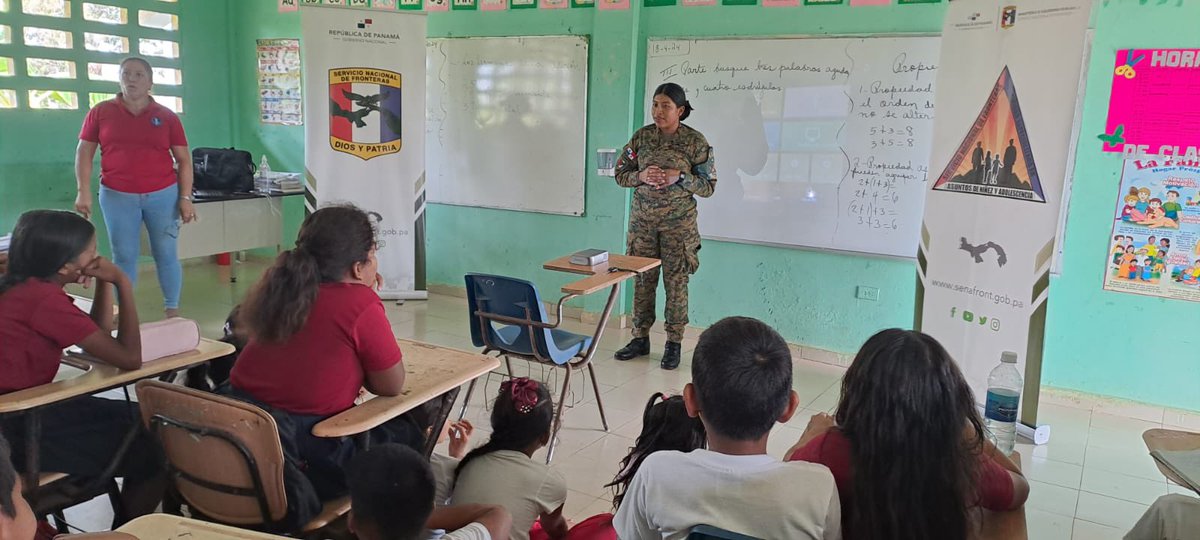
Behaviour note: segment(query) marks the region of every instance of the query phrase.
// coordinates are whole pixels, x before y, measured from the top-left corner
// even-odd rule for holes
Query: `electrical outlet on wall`
[[[862,286],[858,286],[856,290],[856,298],[864,300],[875,301],[879,301],[879,289],[876,287]]]

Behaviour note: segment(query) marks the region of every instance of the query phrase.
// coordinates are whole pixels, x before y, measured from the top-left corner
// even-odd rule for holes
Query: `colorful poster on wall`
[[[398,0],[397,5],[398,10],[421,10],[423,6],[423,0]]]
[[[1017,353],[1017,367],[1025,376],[1021,421],[1035,422],[1051,265],[1067,167],[1081,63],[1091,0],[963,0],[948,3],[937,72],[933,145],[918,256],[918,328],[937,339],[958,363],[981,404],[988,396],[988,374],[1007,350]]]
[[[762,0],[762,5],[765,7],[792,7],[800,5],[800,0]]]
[[[682,0],[682,5],[687,7],[704,6],[709,6],[716,5],[717,0]]]
[[[630,0],[597,0],[597,8],[601,10],[626,10],[630,9]]]
[[[432,12],[442,12],[449,11],[450,8],[450,4],[449,0],[424,0],[425,4],[425,10]]]
[[[285,12],[291,12],[298,11],[299,7],[297,0],[279,0],[278,7],[278,11],[282,13]]]
[[[892,0],[850,0],[850,6],[883,6],[890,5]]]
[[[539,0],[539,5],[540,9],[565,9],[570,7],[570,0]]]
[[[452,0],[452,9],[457,11],[462,10],[472,11],[477,9],[477,5],[476,0]]]
[[[1104,151],[1196,158],[1200,147],[1200,99],[1195,99],[1200,93],[1200,49],[1128,49],[1117,51],[1105,134],[1100,136]]]
[[[265,124],[302,125],[303,121],[301,77],[300,45],[298,39],[262,39],[257,41],[258,77],[260,101],[260,121]]]
[[[508,0],[479,0],[479,6],[481,11],[503,11],[508,9]]]
[[[804,0],[804,5],[840,5],[844,4],[845,0]]]
[[[595,0],[571,0],[571,8],[591,8],[595,7]]]
[[[1104,284],[1105,290],[1200,302],[1200,160],[1126,159],[1118,194]]]
[[[397,0],[373,0],[371,3],[371,7],[376,9],[385,10],[395,10],[397,7]]]

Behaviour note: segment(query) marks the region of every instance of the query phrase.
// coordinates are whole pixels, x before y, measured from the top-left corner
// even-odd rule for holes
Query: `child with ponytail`
[[[302,471],[320,500],[328,500],[346,494],[344,468],[356,450],[349,439],[328,439],[312,436],[312,426],[353,406],[362,388],[381,396],[396,396],[402,391],[405,375],[401,352],[382,303],[374,288],[379,282],[375,231],[366,213],[352,206],[329,206],[316,211],[304,220],[294,249],[282,253],[241,305],[240,322],[249,338],[230,375],[231,394],[265,408],[277,421],[288,464]],[[403,415],[370,431],[372,444],[394,442],[420,449],[425,429],[412,415]],[[289,499],[302,496],[296,482],[288,483]]]
[[[493,504],[505,507],[513,518],[511,538],[515,540],[528,540],[531,527],[537,521],[550,538],[557,540],[567,537],[568,525],[562,513],[567,494],[566,480],[562,473],[532,458],[535,452],[549,443],[554,416],[554,409],[550,393],[542,383],[526,378],[513,378],[502,383],[491,414],[492,435],[487,443],[469,452],[458,465],[456,482],[452,498],[453,504]]]

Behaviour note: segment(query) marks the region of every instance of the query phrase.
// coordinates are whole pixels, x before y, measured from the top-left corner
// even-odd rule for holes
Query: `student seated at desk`
[[[349,527],[360,540],[419,540],[440,538],[446,540],[508,540],[512,521],[502,506],[461,505],[434,508],[435,482],[428,462],[413,449],[395,444],[376,445],[355,457],[347,472],[352,508],[349,517]],[[430,533],[428,529],[436,529],[440,534]]]
[[[113,263],[97,255],[95,232],[91,223],[72,212],[37,210],[21,215],[14,231],[7,271],[0,280],[0,394],[23,390],[52,382],[59,368],[63,349],[76,344],[91,356],[125,370],[138,369],[142,364],[140,331],[131,281]],[[55,404],[41,409],[42,433],[40,444],[41,470],[86,476],[102,474],[117,451],[127,431],[141,423],[135,404],[95,397],[84,397]],[[162,497],[166,480],[158,445],[143,431],[117,470],[117,476],[125,478],[122,495],[127,518],[152,512]],[[62,288],[69,283],[86,284],[95,279],[96,293],[90,316],[77,308]],[[15,463],[24,464],[24,417],[9,417],[0,423],[0,429],[12,439],[16,449]],[[121,304],[117,337],[111,336],[114,285]]]
[[[511,537],[515,540],[527,540],[532,525],[538,521],[550,538],[558,540],[566,537],[569,525],[562,514],[568,491],[565,477],[560,471],[532,458],[534,453],[549,443],[554,419],[554,405],[549,391],[541,382],[521,377],[504,381],[492,407],[491,420],[492,434],[487,442],[466,455],[456,469],[456,481],[451,499],[453,504],[496,504],[504,506],[513,516],[513,530]]]
[[[760,321],[739,316],[721,320],[703,332],[693,354],[692,381],[684,389],[684,400],[689,414],[700,418],[707,434],[708,448],[689,452],[659,451],[647,456],[630,483],[613,521],[618,536],[625,540],[659,538],[671,540],[685,539],[691,529],[699,525],[708,525],[757,538],[799,540],[841,538],[841,514],[834,478],[824,466],[806,463],[784,463],[767,455],[768,436],[775,422],[788,422],[798,405],[798,396],[792,389],[792,358],[787,344],[779,334]]]
[[[286,459],[305,473],[321,501],[345,495],[346,490],[343,469],[356,451],[352,440],[318,438],[311,433],[314,425],[353,406],[363,387],[377,396],[399,396],[405,379],[402,355],[380,298],[373,289],[378,282],[375,232],[365,212],[350,206],[333,206],[319,209],[304,220],[294,249],[283,252],[241,305],[241,321],[250,339],[231,372],[232,396],[260,405],[277,420]],[[371,444],[395,442],[418,448],[423,445],[426,426],[409,414],[394,419],[370,431]]]
[[[815,415],[797,445],[788,454],[790,459],[827,465],[837,482],[842,504],[846,538],[881,540],[968,538],[973,506],[1001,512],[1020,508],[1028,497],[1029,485],[1017,466],[987,441],[970,386],[945,349],[933,338],[920,332],[892,329],[878,333],[865,343],[844,376],[835,424],[827,414]]]
[[[0,539],[11,540],[33,540],[38,528],[37,519],[22,493],[22,484],[12,464],[9,444],[0,433]]]

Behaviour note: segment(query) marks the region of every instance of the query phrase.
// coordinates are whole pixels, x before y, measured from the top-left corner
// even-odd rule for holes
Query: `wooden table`
[[[461,386],[488,373],[501,365],[498,358],[406,339],[397,339],[402,350],[406,376],[403,391],[399,396],[374,396],[362,403],[315,425],[312,432],[315,436],[333,438],[359,435],[441,396],[445,402],[434,421],[426,447],[427,453],[431,452]]]
[[[140,517],[130,521],[115,531],[139,540],[281,540],[286,537],[278,536],[166,514],[157,513]],[[112,540],[118,540],[115,535]]]
[[[63,363],[81,371],[79,375],[23,390],[0,395],[0,417],[20,415],[25,415],[25,476],[24,483],[27,498],[36,511],[44,514],[37,501],[40,482],[40,443],[41,425],[40,410],[46,406],[126,386],[140,380],[167,375],[235,352],[233,346],[217,341],[203,339],[196,350],[148,362],[139,369],[126,371],[107,364],[91,361],[78,357],[64,357]],[[125,439],[131,443],[137,430],[136,423]],[[113,459],[114,466],[124,454],[121,450]],[[91,493],[98,485],[83,491]]]
[[[1169,429],[1154,428],[1143,432],[1143,439],[1149,451],[1179,451],[1200,450],[1200,433],[1196,433]],[[1156,465],[1162,474],[1171,481],[1182,487],[1189,487],[1187,483],[1173,471],[1155,459]]]

